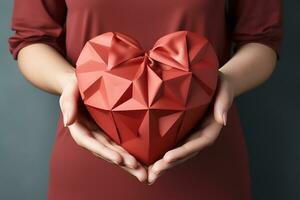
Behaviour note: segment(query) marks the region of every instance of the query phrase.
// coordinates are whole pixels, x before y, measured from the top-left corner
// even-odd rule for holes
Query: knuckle
[[[173,160],[174,156],[175,155],[171,152],[167,152],[164,156],[164,158],[167,162],[171,162],[169,161]]]
[[[135,162],[137,160],[131,155],[128,156],[128,157],[131,162]]]

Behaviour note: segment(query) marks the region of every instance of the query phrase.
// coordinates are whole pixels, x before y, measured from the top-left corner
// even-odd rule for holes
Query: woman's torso
[[[207,37],[212,44],[219,58],[220,64],[224,64],[229,57],[230,40],[229,36],[225,8],[225,0],[178,0],[168,1],[156,0],[148,1],[132,0],[120,1],[114,0],[110,1],[88,0],[84,1],[78,0],[66,0],[68,12],[66,20],[66,45],[67,55],[70,61],[75,64],[81,50],[86,41],[102,33],[109,31],[114,31],[126,33],[137,39],[145,50],[150,49],[158,38],[169,33],[180,30],[187,30],[196,32]]]
[[[86,199],[90,200],[103,199],[128,199],[132,200],[149,199],[181,199],[190,200],[194,199],[217,200],[246,200],[251,198],[247,151],[236,108],[233,106],[228,115],[228,124],[222,131],[215,144],[202,151],[194,158],[162,176],[154,185],[148,186],[139,182],[126,172],[96,157],[86,150],[80,147],[73,141],[67,128],[63,124],[61,114],[58,121],[57,134],[52,154],[49,183],[49,198],[54,200],[67,199],[77,200]],[[207,37],[215,49],[221,66],[230,58],[230,39],[229,28],[226,16],[224,0],[154,0],[150,1],[132,0],[117,1],[113,0],[66,0],[68,11],[66,21],[66,49],[67,57],[74,66],[80,52],[86,41],[104,32],[115,31],[126,33],[137,39],[145,50],[150,49],[158,38],[169,33],[180,30],[187,30],[195,32]]]

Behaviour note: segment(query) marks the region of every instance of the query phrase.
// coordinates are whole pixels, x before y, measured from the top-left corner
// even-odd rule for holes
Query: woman
[[[75,0],[15,0],[12,22],[12,27],[15,32],[9,39],[10,51],[18,62],[22,74],[35,86],[45,91],[60,95],[60,106],[62,111],[58,121],[56,137],[51,159],[48,198],[52,200],[62,200],[131,199],[194,199],[217,200],[247,200],[252,198],[251,191],[247,150],[234,99],[241,94],[259,85],[269,78],[277,62],[282,38],[282,6],[280,0],[245,0],[213,1],[209,0],[143,1],[137,0],[119,1],[89,0],[85,1]],[[95,36],[108,31],[116,31],[128,34],[138,40],[145,49],[150,49],[159,37],[178,30],[188,30],[206,36],[212,44],[218,56],[220,67],[220,83],[212,109],[204,121],[183,144],[168,152],[162,158],[148,168],[144,167],[131,155],[122,148],[111,141],[98,129],[81,106],[74,71],[75,63],[85,42]],[[233,44],[233,55],[231,55],[231,44]],[[165,174],[169,169],[173,170]]]

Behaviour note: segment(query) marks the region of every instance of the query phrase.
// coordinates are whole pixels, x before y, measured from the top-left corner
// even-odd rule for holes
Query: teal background
[[[299,107],[300,97],[300,68],[299,64],[300,26],[300,1],[286,0],[284,5],[285,13],[285,38],[282,48],[280,61],[271,79],[261,87],[242,96],[237,100],[242,122],[246,133],[246,137],[249,150],[254,199],[259,200],[300,200],[300,194],[300,127],[300,111]],[[10,20],[13,0],[0,0],[0,53],[1,57],[0,74],[0,200],[39,200],[46,199],[50,155],[55,135],[56,123],[58,116],[58,97],[41,91],[33,87],[23,77],[20,73],[16,63],[8,52],[7,39],[10,34]]]

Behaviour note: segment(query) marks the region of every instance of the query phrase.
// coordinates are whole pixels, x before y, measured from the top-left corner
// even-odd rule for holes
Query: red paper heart
[[[189,31],[178,31],[159,38],[152,49],[145,51],[137,41],[128,35],[117,32],[107,32],[88,41],[84,47],[77,61],[76,75],[81,96],[90,114],[103,131],[114,141],[136,157],[144,164],[149,165],[161,157],[164,153],[170,149],[190,131],[203,116],[214,94],[217,85],[218,65],[218,59],[212,47],[206,38]]]

